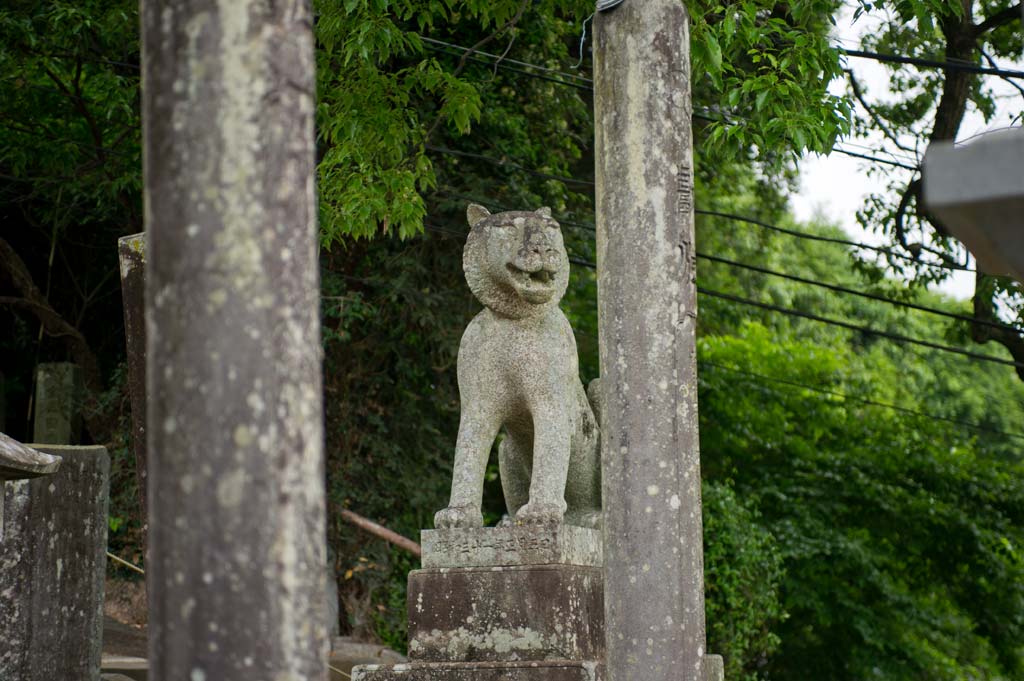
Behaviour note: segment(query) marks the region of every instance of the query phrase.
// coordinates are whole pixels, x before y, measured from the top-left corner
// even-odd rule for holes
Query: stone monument
[[[492,214],[474,204],[467,210],[471,230],[464,252],[464,268],[470,288],[485,307],[466,329],[459,351],[458,372],[462,408],[450,505],[435,516],[436,529],[422,532],[423,569],[410,573],[408,590],[409,664],[357,667],[352,674],[355,681],[596,681],[601,678],[605,644],[601,535],[599,436],[594,410],[578,376],[578,358],[571,325],[557,306],[568,284],[569,263],[558,224],[548,210]],[[501,428],[506,434],[499,447],[499,466],[508,515],[497,528],[482,528],[481,502],[485,469],[490,450]]]
[[[81,403],[83,396],[83,387],[81,369],[75,364],[66,362],[40,363],[37,368],[34,410],[34,441],[38,443],[55,444],[78,444],[81,428]]]
[[[104,447],[33,445],[37,452],[0,434],[0,484],[3,512],[0,522],[0,678],[21,681],[97,681],[100,673],[103,602],[106,559],[109,459]]]

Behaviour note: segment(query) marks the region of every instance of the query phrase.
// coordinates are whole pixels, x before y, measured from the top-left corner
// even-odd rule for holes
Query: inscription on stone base
[[[561,524],[545,526],[518,526],[491,528],[425,530],[421,532],[421,544],[423,549],[422,568],[469,567],[497,567],[553,564],[598,567],[602,566],[602,538],[598,530]]]
[[[391,666],[360,666],[353,668],[352,681],[602,681],[604,676],[602,667],[595,662],[563,661],[543,661],[545,662],[501,663],[415,663]]]

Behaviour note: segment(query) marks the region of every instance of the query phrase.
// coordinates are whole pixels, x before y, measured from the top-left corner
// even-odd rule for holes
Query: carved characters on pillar
[[[578,355],[572,328],[558,305],[568,286],[569,262],[560,228],[548,208],[492,214],[482,206],[471,204],[466,212],[471,228],[464,251],[463,266],[470,289],[485,308],[474,318],[463,335],[458,356],[458,378],[462,408],[449,506],[434,516],[437,528],[482,527],[481,505],[485,470],[494,439],[503,428],[505,436],[499,447],[500,476],[511,524],[528,525],[566,523],[587,527],[599,527],[601,514],[599,431],[594,409],[578,375]],[[591,394],[597,394],[596,381],[591,383]]]

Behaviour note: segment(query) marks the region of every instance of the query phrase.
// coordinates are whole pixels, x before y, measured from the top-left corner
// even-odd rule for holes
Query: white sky
[[[887,171],[869,177],[866,170],[876,164],[834,152],[828,157],[809,156],[800,163],[801,183],[800,190],[789,198],[795,217],[803,221],[820,216],[846,230],[854,240],[874,244],[884,243],[885,239],[879,235],[860,229],[855,214],[869,194],[884,191],[888,174],[892,172],[892,177],[909,179],[909,171],[889,166],[881,166]],[[979,113],[969,109],[960,130],[958,142],[980,133],[1005,127],[1011,124],[1011,118],[1022,110],[1021,94],[1000,78],[993,76],[981,76],[1000,98],[996,115],[987,125]],[[888,100],[896,97],[889,87],[889,70],[884,64],[871,60],[851,57],[847,59],[847,67],[853,71],[869,102],[882,98]],[[833,33],[840,44],[851,49],[860,48],[860,35],[881,25],[880,18],[866,14],[853,24],[851,8],[847,9],[838,19]],[[881,132],[867,138],[849,138],[836,145],[857,153],[887,158],[894,158],[880,151],[884,138]],[[937,288],[958,298],[969,298],[974,292],[974,274],[965,272],[954,272],[952,277]],[[846,94],[846,78],[830,83],[830,91],[836,94]],[[1011,62],[1000,62],[999,67],[1020,69],[1021,65]],[[911,139],[900,139],[905,146],[915,146]],[[909,162],[916,166],[915,159],[894,159]]]

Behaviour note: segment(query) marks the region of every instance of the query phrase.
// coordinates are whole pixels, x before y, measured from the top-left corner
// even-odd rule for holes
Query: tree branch
[[[522,0],[516,14],[499,29],[477,42],[465,51],[452,74],[456,78],[465,68],[470,57],[491,41],[515,27],[529,5],[531,0]],[[423,139],[425,143],[429,141],[436,130],[444,120],[445,116],[440,113],[427,131]]]
[[[1016,5],[1006,8],[987,18],[978,24],[972,27],[972,34],[975,39],[985,33],[1015,20],[1021,21],[1022,17],[1022,2],[1018,2]]]
[[[847,71],[852,90],[856,98],[867,112],[876,125],[890,141],[891,141],[901,150],[910,153],[915,153],[914,150],[900,143],[897,137],[875,112],[866,100],[862,89],[852,70]]]
[[[105,441],[110,426],[100,419],[96,407],[98,396],[102,390],[102,380],[98,361],[82,332],[70,324],[53,308],[35,283],[33,277],[22,259],[6,240],[0,237],[0,268],[8,273],[14,288],[21,297],[1,297],[0,303],[30,311],[40,323],[45,333],[52,337],[64,339],[73,361],[81,367],[85,386],[88,394],[84,416],[90,433],[96,442]]]
[[[351,524],[384,540],[418,557],[422,555],[421,545],[393,531],[347,509],[342,509],[341,514],[342,518]]]
[[[1000,76],[1004,81],[1013,87],[1024,97],[1024,88],[1016,82],[1013,78],[1009,78],[1004,76]],[[979,51],[983,57],[993,68],[997,68],[999,66],[991,55],[983,49],[979,47]]]
[[[1010,329],[981,323],[971,323],[971,339],[978,343],[994,341],[1006,348],[1010,353],[1014,360],[1020,362],[1024,361],[1024,338],[1018,333]],[[990,278],[979,271],[976,275],[976,286],[974,295],[972,300],[974,317],[983,322],[989,322],[1002,323],[995,313],[994,292],[989,283]],[[1016,370],[1019,378],[1024,381],[1024,368],[1018,367]]]

